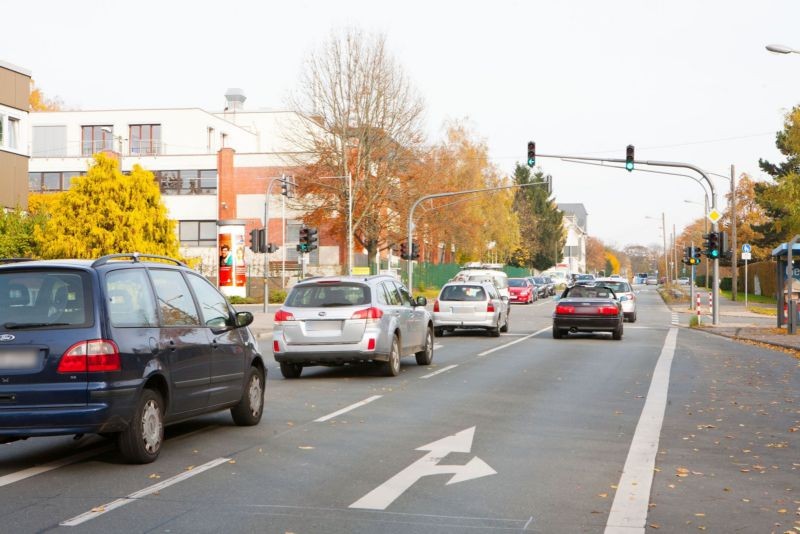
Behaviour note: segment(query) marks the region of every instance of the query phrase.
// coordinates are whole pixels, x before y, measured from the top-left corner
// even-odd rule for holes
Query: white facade
[[[586,252],[588,217],[586,210],[583,204],[575,203],[559,203],[558,207],[563,213],[564,226],[566,231],[566,240],[563,251],[563,258],[562,263],[567,264],[571,273],[586,273]]]

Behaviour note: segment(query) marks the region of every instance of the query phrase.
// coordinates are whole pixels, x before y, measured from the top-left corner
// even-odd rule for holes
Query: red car
[[[508,282],[510,295],[509,300],[511,302],[515,302],[529,304],[537,300],[537,292],[535,287],[528,279],[522,278],[509,278]]]

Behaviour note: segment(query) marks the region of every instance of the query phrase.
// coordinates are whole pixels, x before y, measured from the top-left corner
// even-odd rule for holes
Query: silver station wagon
[[[283,305],[275,314],[273,334],[273,353],[285,378],[298,378],[305,366],[332,366],[358,362],[379,362],[387,376],[397,376],[400,371],[400,358],[414,354],[419,365],[429,365],[433,357],[433,323],[431,315],[424,307],[427,303],[424,297],[413,299],[406,288],[390,275],[321,277],[300,282],[292,288]]]
[[[496,287],[487,281],[482,282],[451,282],[444,285],[434,304],[434,330],[436,337],[441,336],[446,332],[452,332],[456,329],[482,329],[488,332],[493,336],[499,336],[501,332],[507,332],[509,324],[509,303],[508,298],[500,295]]]

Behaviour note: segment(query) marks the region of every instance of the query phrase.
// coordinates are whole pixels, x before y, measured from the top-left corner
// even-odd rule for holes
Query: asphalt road
[[[800,415],[798,361],[786,354],[674,326],[671,315],[652,288],[640,288],[638,322],[626,325],[622,342],[605,335],[580,335],[554,341],[549,330],[552,301],[513,307],[510,332],[496,339],[471,332],[438,338],[432,366],[418,367],[412,357],[404,359],[400,377],[386,378],[370,366],[305,369],[300,380],[283,380],[275,362],[270,362],[266,410],[260,426],[237,428],[224,412],[168,428],[168,439],[157,463],[143,466],[123,465],[109,442],[98,437],[33,439],[0,446],[0,532],[74,531],[79,532],[232,532],[305,533],[604,532],[640,532],[658,529],[667,532],[786,532],[799,525]]]

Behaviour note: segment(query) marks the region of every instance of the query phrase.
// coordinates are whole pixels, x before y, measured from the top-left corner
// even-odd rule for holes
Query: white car
[[[686,286],[690,285],[690,278],[688,277],[681,277],[677,279],[678,286],[679,285],[686,285]]]
[[[508,316],[509,302],[507,298],[500,296],[496,287],[490,281],[474,282],[449,282],[443,286],[438,297],[434,302],[433,315],[434,334],[438,337],[447,332],[452,332],[457,329],[481,329],[487,331],[493,336],[499,336],[501,332],[508,331]]]
[[[600,278],[595,281],[596,286],[603,286],[612,290],[616,295],[622,306],[622,310],[624,314],[624,319],[630,322],[635,322],[637,318],[636,307],[636,295],[628,282],[623,280],[612,278]]]

